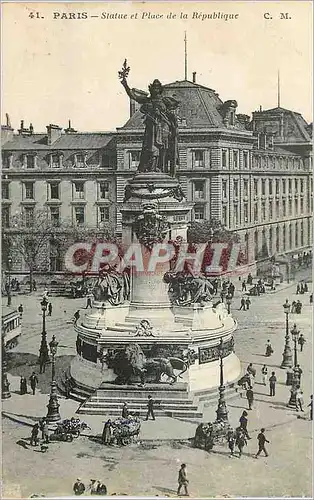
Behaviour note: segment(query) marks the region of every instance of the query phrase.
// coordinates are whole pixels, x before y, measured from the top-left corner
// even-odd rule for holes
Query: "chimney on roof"
[[[194,72],[192,73],[193,77],[193,81],[192,79],[193,83],[196,83],[196,74],[198,73]]]
[[[18,131],[19,135],[28,136],[26,135],[31,135],[33,132],[33,128],[31,131],[32,124],[30,124],[30,128],[25,128],[24,125],[24,120],[21,120],[20,127],[20,129]]]
[[[71,125],[71,121],[69,118],[68,123],[68,128],[65,129],[65,133],[68,134],[75,133],[77,132],[74,128],[73,129]]]
[[[49,146],[55,143],[61,136],[61,134],[62,128],[61,128],[57,125],[50,124],[46,127],[47,129],[47,143]]]
[[[5,125],[1,125],[1,140],[2,144],[3,144],[9,141],[13,138],[13,131],[14,131],[11,125],[10,119],[8,114],[6,112],[6,123]]]
[[[262,112],[262,105],[260,105],[259,111]]]

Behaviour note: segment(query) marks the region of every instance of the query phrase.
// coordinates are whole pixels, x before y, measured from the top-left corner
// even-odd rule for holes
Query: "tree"
[[[202,268],[204,270],[211,262],[213,254],[213,250],[210,246],[214,243],[227,243],[227,248],[222,251],[221,261],[220,264],[223,270],[227,270],[231,251],[233,244],[239,244],[240,240],[239,235],[232,231],[230,231],[217,219],[213,218],[209,220],[197,221],[192,222],[189,227],[187,233],[187,240],[191,251],[193,251],[193,245],[200,243],[208,243],[208,244],[205,250]],[[242,251],[240,253],[237,262],[238,265],[246,263],[246,258]]]
[[[33,275],[35,271],[48,271],[50,268],[50,251],[53,246],[62,258],[67,248],[76,242],[84,241],[92,243],[102,239],[109,241],[115,241],[113,228],[109,225],[106,225],[101,228],[94,228],[83,225],[75,225],[70,221],[64,221],[56,224],[49,216],[48,210],[33,210],[32,217],[27,216],[23,213],[15,214],[11,219],[9,228],[4,229],[3,234],[3,246],[6,250],[6,253],[10,252],[15,253],[21,256],[29,271],[30,285],[31,293],[33,289]]]

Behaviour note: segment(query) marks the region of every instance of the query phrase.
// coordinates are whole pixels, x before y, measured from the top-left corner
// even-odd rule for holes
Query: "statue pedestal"
[[[197,304],[193,304],[190,306],[174,306],[173,309],[174,314],[176,323],[180,323],[193,329],[209,329],[207,328],[216,329],[221,328],[223,324],[219,315],[215,309],[213,309],[211,301],[203,305]]]
[[[90,312],[87,312],[81,323],[83,327],[93,330],[102,330],[108,327],[115,325],[119,321],[124,321],[129,309],[129,304],[124,304],[116,306],[113,306],[107,303],[105,303],[94,301],[93,308]]]

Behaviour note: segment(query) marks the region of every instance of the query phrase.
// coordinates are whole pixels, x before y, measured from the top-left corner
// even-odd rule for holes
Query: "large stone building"
[[[254,112],[252,118],[237,112],[237,102],[233,100],[222,101],[214,90],[195,83],[195,74],[192,81],[178,81],[165,85],[164,92],[180,101],[178,113],[180,165],[177,174],[187,198],[195,204],[192,213],[193,220],[219,218],[228,229],[238,232],[250,264],[276,254],[293,254],[305,251],[311,246],[312,238],[311,216],[313,208],[312,154],[311,141],[312,129],[299,113],[280,108]],[[143,117],[136,103],[130,102],[130,119],[113,133],[77,133],[70,125],[64,131],[57,125],[48,125],[46,133],[35,133],[32,125],[25,129],[23,121],[16,135],[8,121],[2,128],[2,222],[4,231],[10,231],[10,218],[16,213],[24,212],[26,218],[31,218],[34,210],[46,208],[56,225],[61,220],[69,220],[75,225],[85,225],[96,228],[108,223],[115,227],[118,234],[121,230],[121,215],[118,209],[123,200],[126,181],[133,176],[138,165],[144,128]],[[63,259],[51,259],[51,270],[61,270]]]

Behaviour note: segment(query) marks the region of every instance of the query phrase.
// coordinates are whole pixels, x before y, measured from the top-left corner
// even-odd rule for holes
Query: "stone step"
[[[107,403],[118,404],[122,404],[126,401],[129,405],[134,404],[139,404],[143,405],[143,404],[147,405],[148,398],[130,397],[129,396],[125,399],[119,396],[107,397],[92,395],[90,400],[94,402],[102,403],[103,404]],[[161,398],[161,399],[156,398],[154,393],[154,400],[159,402],[163,405],[175,404],[178,405],[192,405],[194,401],[187,399],[188,400],[182,399],[169,399],[171,398],[165,399]]]
[[[94,407],[110,409],[115,409],[119,408],[121,412],[124,402],[123,400],[119,401],[120,402],[114,401],[105,402],[96,400],[92,397],[92,398],[84,403],[84,407],[87,408]],[[182,402],[178,404],[174,403],[167,403],[163,402],[159,405],[155,405],[155,410],[182,410],[186,409],[195,411],[198,410],[198,406],[193,404],[192,400],[187,403],[182,403]],[[137,403],[131,402],[128,398],[127,402],[131,413],[134,409],[134,411],[138,411],[144,409],[147,411],[147,401],[141,401]]]
[[[155,417],[163,417],[190,418],[201,419],[203,416],[202,412],[197,411],[183,410],[154,410]],[[96,415],[100,415],[110,417],[121,416],[121,409],[110,409],[95,407],[88,407],[84,404],[78,409],[76,413],[83,414]],[[143,410],[139,410],[140,417],[146,417],[147,409]]]

